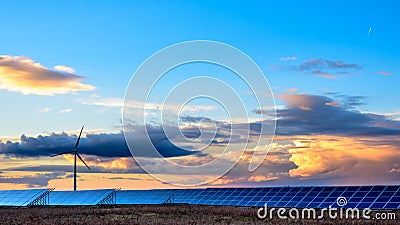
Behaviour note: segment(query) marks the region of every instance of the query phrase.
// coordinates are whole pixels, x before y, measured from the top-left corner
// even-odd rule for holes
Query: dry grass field
[[[257,207],[234,207],[212,206],[180,205],[137,205],[133,206],[118,206],[96,207],[91,206],[71,207],[44,207],[22,208],[0,208],[0,224],[69,224],[67,225],[76,224],[399,224],[399,220],[374,220],[328,219],[318,220],[296,219],[298,220],[288,219],[284,220],[276,218],[262,220],[257,218]],[[396,211],[396,218],[400,218],[400,211]]]

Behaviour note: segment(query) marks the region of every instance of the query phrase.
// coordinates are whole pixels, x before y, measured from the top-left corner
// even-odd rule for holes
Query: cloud
[[[143,180],[138,178],[123,177],[112,177],[107,179],[116,180],[132,180],[136,181],[137,180],[138,181]]]
[[[269,153],[259,169],[252,173],[248,171],[249,162],[255,152],[255,148],[247,150],[240,159],[239,164],[217,181],[213,182],[210,186],[244,186],[287,185],[326,184],[365,184],[370,177],[374,182],[387,183],[398,182],[400,142],[400,121],[393,120],[393,116],[378,113],[364,112],[357,109],[366,103],[367,98],[363,96],[350,96],[332,92],[324,95],[298,94],[293,91],[278,96],[286,106],[277,108],[277,132]],[[131,157],[122,133],[96,133],[87,135],[82,140],[79,151],[92,169],[91,173],[121,173],[144,174]],[[62,133],[45,136],[30,137],[22,136],[20,141],[11,141],[0,144],[0,153],[8,157],[46,157],[52,154],[73,149],[77,136]],[[226,146],[230,138],[234,142],[242,143],[247,140],[241,135],[233,136],[225,132],[233,128],[238,135],[250,125],[251,137],[259,135],[261,124],[268,126],[269,121],[254,121],[250,123],[230,123],[197,116],[183,116],[179,118],[183,124],[197,124],[201,121],[202,128],[207,128],[209,124],[216,124],[217,130],[212,146],[219,148]],[[203,164],[213,159],[217,154],[211,151],[204,154],[189,152],[177,147],[167,140],[165,134],[160,126],[148,125],[147,129],[152,140],[158,150],[172,161],[182,165],[194,165]],[[144,150],[139,152],[144,156],[146,165],[151,165],[159,174],[182,175],[185,171],[165,171],[165,164],[158,158],[150,158],[146,153],[145,147],[140,144],[146,134],[132,123],[128,130],[135,139],[136,147]],[[72,171],[72,166],[26,166],[17,168],[8,168],[9,171]],[[187,138],[199,138],[199,126],[183,126],[182,131]],[[271,109],[266,107],[252,111],[254,113],[271,114]],[[193,176],[186,176],[182,179],[199,179]],[[211,171],[217,173],[222,169],[216,167]],[[236,158],[238,152],[232,151],[232,158]],[[72,162],[72,156],[63,157]],[[184,144],[186,140],[178,140]]]
[[[303,94],[296,94],[292,95],[284,94],[278,97],[287,103],[286,108],[277,110],[277,129],[276,133],[279,135],[303,135],[326,134],[361,136],[371,136],[400,135],[400,122],[393,120],[388,116],[370,113],[364,113],[356,110],[355,107],[363,104],[365,97],[359,96],[346,96],[340,101],[327,96]]]
[[[75,72],[75,69],[64,65],[57,65],[53,67],[55,68],[53,69],[64,72],[71,73],[71,74]]]
[[[377,73],[381,75],[388,75],[392,74],[392,72],[386,71],[378,71]]]
[[[83,157],[85,161],[92,170],[88,170],[81,162],[77,162],[77,170],[82,172],[95,174],[98,173],[119,173],[124,174],[128,173],[135,174],[145,174],[146,172],[140,168],[132,157],[99,158],[95,156],[84,155]],[[70,162],[70,165],[37,165],[19,166],[15,166],[7,168],[2,171],[6,172],[13,172],[17,171],[24,172],[50,172],[48,171],[57,172],[73,172],[73,155],[66,155],[64,158]]]
[[[391,119],[396,121],[400,121],[400,111],[396,111],[398,112],[393,112],[382,114],[384,115]]]
[[[333,102],[325,103],[328,105],[336,105],[336,106],[340,105],[348,110],[355,110],[357,107],[366,105],[369,98],[366,96],[354,96],[346,95],[339,93],[333,92],[329,92],[325,94],[330,98],[334,98],[334,100]]]
[[[58,134],[53,132],[52,134],[45,136],[40,135],[36,137],[29,137],[22,135],[19,142],[14,142],[8,141],[4,143],[0,143],[0,154],[2,154],[19,157],[30,157],[49,156],[49,155],[72,150],[75,145],[77,137],[76,135],[69,135],[65,133]],[[125,142],[124,136],[122,132],[118,133],[110,133],[88,134],[83,138],[81,139],[79,148],[80,154],[92,155],[100,157],[131,157],[131,154]],[[155,147],[163,157],[174,157],[195,154],[195,152],[187,151],[176,146],[169,141],[160,127],[148,127],[149,135]],[[133,131],[134,143],[138,143],[138,148],[141,148],[140,154],[135,156],[145,157],[149,157],[147,146],[141,146],[142,141],[145,137],[146,133],[138,131]]]
[[[308,71],[318,69],[337,69],[341,70],[348,69],[357,69],[357,70],[361,69],[361,66],[357,64],[353,63],[346,63],[342,61],[335,61],[323,59],[310,59],[312,60],[307,60],[300,64],[292,68],[295,70],[302,71]]]
[[[337,77],[335,75],[325,72],[319,70],[318,70],[311,71],[311,74],[313,74],[319,77],[322,77],[328,79],[336,79]]]
[[[287,136],[329,134],[334,135],[358,137],[363,136],[385,136],[400,135],[400,121],[396,120],[393,116],[368,112],[363,112],[357,109],[366,103],[367,96],[349,96],[338,93],[331,93],[330,96],[322,95],[300,94],[293,94],[284,94],[277,96],[287,105],[276,109],[277,122],[276,135]],[[217,129],[229,131],[232,127],[237,134],[245,135],[246,128],[250,125],[250,137],[260,136],[261,126],[267,127],[272,125],[268,119],[263,121],[256,121],[249,123],[221,123],[215,122]],[[276,112],[268,108],[257,108],[252,110],[253,113],[268,115]],[[235,141],[242,142],[247,141],[240,137],[230,137]],[[199,121],[202,117],[193,117],[190,121]],[[230,140],[227,135],[225,140]],[[223,145],[227,142],[221,142]],[[243,129],[243,133],[239,132]],[[188,118],[183,119],[188,120]]]
[[[51,109],[47,107],[45,108],[44,108],[40,110],[39,109],[39,113],[46,113],[51,111]]]
[[[64,66],[58,66],[57,69],[64,69],[61,71],[51,70],[29,58],[24,56],[12,56],[2,55],[0,58],[0,89],[4,89],[13,92],[18,92],[27,95],[33,94],[38,95],[51,95],[73,93],[79,91],[88,91],[96,89],[92,85],[80,83],[84,77],[76,75],[65,70],[73,71],[69,68]]]
[[[278,179],[278,176],[270,175],[267,176],[263,175],[255,175],[248,178],[249,183],[250,182],[263,182],[271,180],[275,180]]]
[[[394,163],[396,164],[392,165],[392,167],[386,171],[386,172],[390,174],[391,173],[396,174],[400,174],[400,163]]]
[[[67,108],[62,110],[61,109],[60,113],[68,113],[72,112],[72,109],[71,108]]]
[[[290,176],[321,178],[330,177],[346,177],[350,176],[354,177],[361,176],[365,178],[383,176],[400,160],[400,150],[399,146],[400,140],[391,143],[379,138],[359,138],[327,135],[311,136],[298,137],[297,145],[289,149],[291,156],[289,160],[296,164],[297,168],[289,170]]]
[[[289,88],[291,89],[287,89],[286,92],[289,93],[296,93],[298,90],[298,88]]]
[[[188,115],[179,117],[181,121],[191,123],[200,123],[211,124],[220,123],[220,122],[212,120],[211,118],[198,116],[186,116]]]
[[[293,56],[289,57],[283,57],[279,58],[279,60],[284,61],[293,61],[297,60],[297,57]]]
[[[309,59],[311,60],[306,60],[301,63],[297,65],[273,65],[268,68],[275,70],[288,70],[290,71],[316,75],[316,76],[328,79],[336,79],[344,75],[350,75],[357,71],[361,70],[362,66],[358,64],[354,63],[349,63],[341,61],[336,61],[324,59]],[[282,60],[287,58],[280,58],[283,62],[289,60]]]
[[[165,104],[153,102],[147,102],[144,104],[142,102],[130,100],[126,102],[124,98],[112,97],[104,97],[94,94],[89,97],[91,98],[86,98],[76,99],[76,101],[82,104],[86,105],[90,105],[106,107],[114,107],[123,108],[124,106],[131,109],[138,109],[143,110],[142,106],[145,106],[146,110],[161,111],[161,110],[165,111],[169,111],[178,112],[182,109],[182,104]],[[207,105],[187,105],[183,108],[182,112],[190,112],[209,111],[217,109],[215,106]]]
[[[213,186],[262,186],[269,185],[272,183],[276,183],[282,185],[286,183],[283,179],[289,177],[289,170],[296,168],[296,165],[292,162],[287,159],[291,156],[287,153],[288,147],[293,147],[293,143],[290,144],[274,142],[271,148],[269,153],[266,158],[258,169],[253,172],[248,172],[248,166],[255,152],[250,149],[245,152],[244,153],[235,167],[226,174],[217,180],[210,184]],[[294,176],[293,180],[298,180]]]
[[[123,98],[109,97],[103,97],[93,94],[95,95],[91,95],[90,98],[78,99],[76,101],[82,104],[86,105],[90,105],[108,107],[118,107],[122,108],[124,105],[124,100]]]
[[[73,172],[73,168],[72,164],[70,165],[36,165],[20,166],[16,166],[7,168],[3,170],[3,171],[7,172],[14,171],[37,172],[46,172],[50,171],[55,172]],[[77,164],[77,169],[80,171],[85,171],[83,170],[87,167]],[[94,172],[93,169],[94,168],[90,168],[93,170],[87,172]]]
[[[138,170],[137,170],[139,167],[136,162],[132,157],[123,157],[103,158],[99,158],[95,156],[88,156],[86,157],[85,158],[85,162],[86,162],[90,165],[94,165],[95,167],[102,168],[104,172],[104,170],[120,172],[123,171],[127,171],[131,169],[137,169],[134,171],[138,172]],[[73,158],[70,158],[70,159],[72,163]]]
[[[266,158],[258,169],[252,173],[247,170],[248,164],[253,155],[254,151],[246,151],[236,166],[221,178],[210,184],[212,186],[255,186],[296,185],[315,185],[315,183],[329,185],[345,185],[368,184],[369,179],[375,184],[389,184],[398,183],[400,153],[400,140],[397,136],[375,137],[350,137],[334,135],[306,135],[304,136],[276,136],[269,153]]]
[[[65,177],[66,173],[64,172],[47,172],[45,173],[36,173],[32,175],[26,175],[20,176],[16,175],[12,176],[9,175],[5,176],[0,176],[0,183],[25,184],[27,184],[28,188],[31,188],[44,187],[48,186],[49,181],[55,179],[61,179]]]

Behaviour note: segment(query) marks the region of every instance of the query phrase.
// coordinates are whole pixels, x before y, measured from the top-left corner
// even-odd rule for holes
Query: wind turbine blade
[[[49,157],[53,157],[65,154],[72,153],[75,151],[67,151],[69,152],[64,152],[52,155]]]
[[[82,126],[78,139],[75,146],[75,150],[76,150],[79,144],[81,136],[84,126]]]
[[[78,157],[84,164],[90,171],[91,169],[90,168],[85,162],[79,154],[77,154]]]

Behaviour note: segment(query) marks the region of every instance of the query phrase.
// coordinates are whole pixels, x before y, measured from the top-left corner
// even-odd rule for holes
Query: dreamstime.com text
[[[314,220],[326,218],[335,219],[364,219],[371,220],[396,220],[396,213],[392,212],[374,212],[369,208],[360,209],[356,208],[331,208],[333,207],[319,209],[311,208],[273,208],[275,207],[268,208],[267,204],[264,204],[264,207],[259,208],[257,212],[258,218],[263,219],[271,219],[275,218],[284,219],[314,219]]]

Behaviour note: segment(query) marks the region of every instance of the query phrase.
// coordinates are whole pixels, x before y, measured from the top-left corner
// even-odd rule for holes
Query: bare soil
[[[43,207],[21,208],[14,208],[6,207],[0,208],[0,224],[69,224],[151,224],[253,224],[400,224],[398,219],[393,220],[339,219],[330,219],[328,218],[316,220],[306,219],[283,219],[275,218],[262,220],[257,217],[257,207],[239,207],[217,206],[181,205],[136,205],[132,206],[105,206],[99,207],[91,206],[69,207]],[[390,211],[396,213],[396,218],[400,218],[400,210],[398,211]]]

